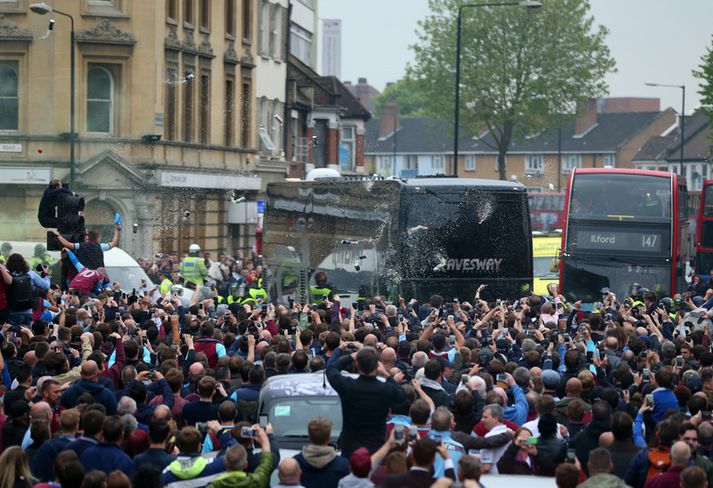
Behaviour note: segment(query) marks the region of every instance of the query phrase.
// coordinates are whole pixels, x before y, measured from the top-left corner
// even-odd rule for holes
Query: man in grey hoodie
[[[345,458],[338,456],[334,447],[330,446],[332,422],[325,418],[318,418],[311,421],[308,425],[309,444],[303,448],[301,452],[294,457],[302,470],[301,481],[305,488],[337,488],[340,479],[348,475],[350,471],[349,463]]]

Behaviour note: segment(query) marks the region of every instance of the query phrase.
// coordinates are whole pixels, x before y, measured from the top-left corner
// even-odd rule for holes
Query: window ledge
[[[210,34],[211,32],[210,28],[204,27],[205,26],[200,26],[199,28],[199,32],[202,33],[206,34]]]
[[[235,35],[228,33],[225,34],[225,39],[228,40],[235,41],[236,39]]]
[[[184,21],[183,25],[183,29],[192,31],[195,30],[195,25]]]
[[[27,14],[27,10],[24,9],[20,7],[16,4],[12,4],[4,5],[0,4],[0,13],[5,14]]]
[[[178,21],[170,17],[166,17],[166,24],[172,25],[174,26],[178,26]]]

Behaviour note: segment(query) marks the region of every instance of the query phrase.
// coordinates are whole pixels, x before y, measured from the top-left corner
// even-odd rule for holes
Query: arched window
[[[94,67],[89,70],[88,77],[87,104],[87,131],[91,132],[106,133],[111,133],[113,130],[114,83],[113,76],[106,68],[100,67]]]
[[[0,130],[18,130],[18,79],[17,64],[13,62],[2,61],[0,64]]]

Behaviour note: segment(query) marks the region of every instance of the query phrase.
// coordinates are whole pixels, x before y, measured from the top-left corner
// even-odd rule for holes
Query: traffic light
[[[85,234],[85,221],[80,212],[84,210],[84,199],[75,194],[64,193],[57,196],[57,229],[64,239],[72,243],[83,242]],[[47,250],[61,250],[62,246],[52,232],[47,232]]]
[[[58,229],[60,233],[75,233],[79,232],[84,233],[84,217],[79,214],[84,210],[84,199],[75,194],[62,194],[58,195],[57,206],[57,214],[59,222]]]

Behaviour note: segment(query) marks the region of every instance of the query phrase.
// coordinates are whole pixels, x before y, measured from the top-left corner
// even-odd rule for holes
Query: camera
[[[496,375],[496,381],[499,382],[507,382],[507,375],[503,373]]]
[[[184,220],[188,220],[189,219],[191,215],[190,211],[186,210],[183,214],[183,218]]]
[[[156,379],[156,374],[154,371],[152,371],[147,374],[148,379],[152,380],[152,381]]]
[[[413,425],[409,427],[408,438],[409,436],[409,441],[416,441],[418,438],[418,429],[417,427]]]
[[[242,428],[241,426],[240,436],[245,439],[250,438],[255,438],[257,437],[257,433],[256,429],[253,428],[248,426],[243,426]]]
[[[462,374],[461,379],[461,384],[465,384],[467,383],[469,379],[469,375],[467,374]]]
[[[135,222],[132,226],[133,232],[135,235],[138,231],[139,225],[136,223]]]
[[[394,428],[394,441],[398,444],[403,444],[405,437],[405,430],[403,425],[395,425]]]
[[[195,426],[198,431],[202,434],[204,435],[208,433],[209,428],[208,427],[208,423],[206,422],[196,422]]]

